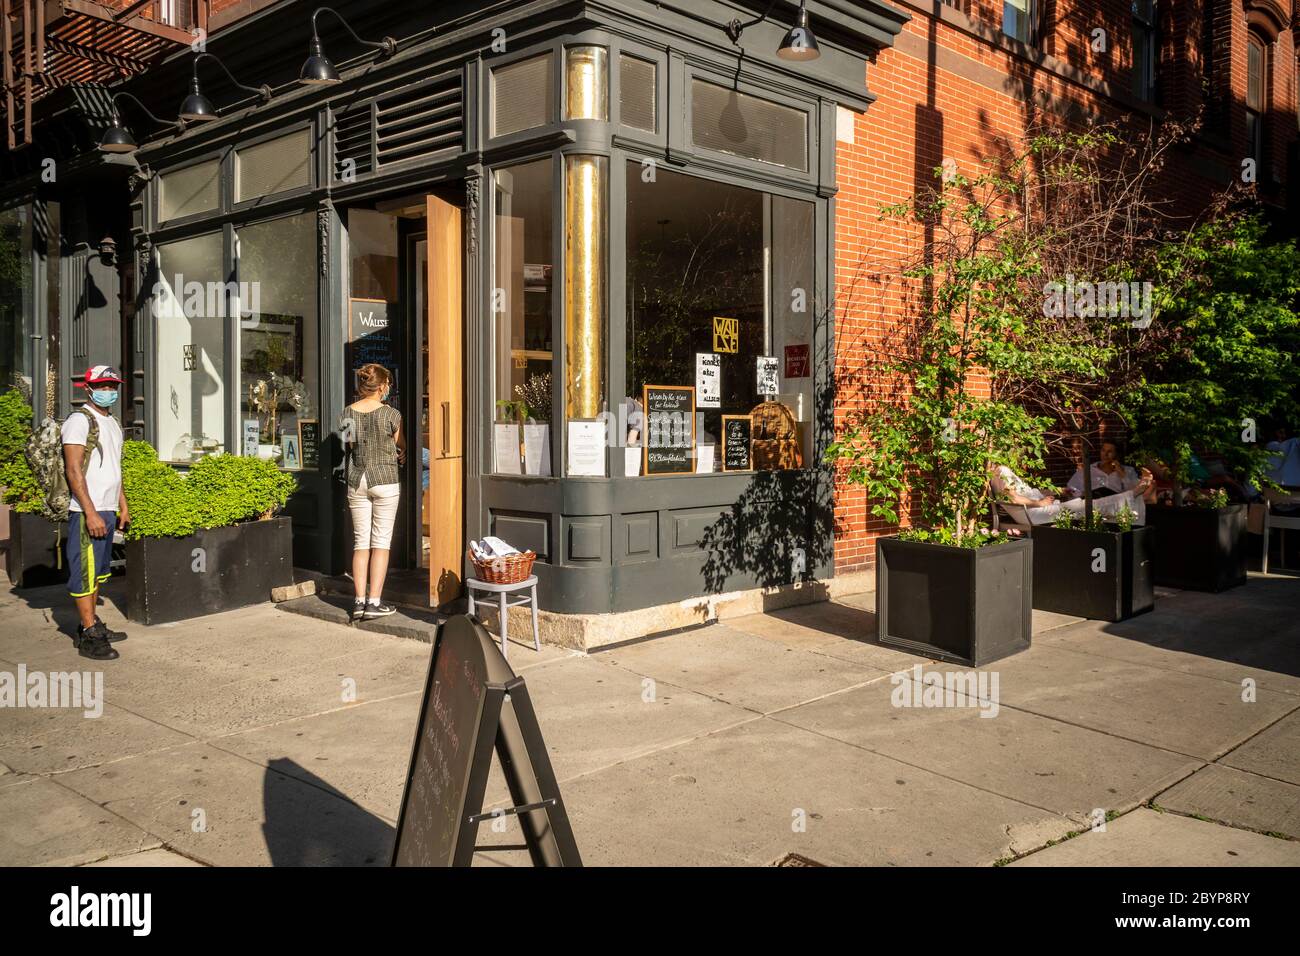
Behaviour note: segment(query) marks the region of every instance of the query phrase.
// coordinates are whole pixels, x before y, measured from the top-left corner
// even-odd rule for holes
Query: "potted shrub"
[[[43,496],[24,455],[24,447],[32,432],[32,409],[17,389],[11,389],[0,396],[0,483],[8,527],[6,558],[6,569],[11,583],[17,587],[32,587],[60,583],[68,579],[60,551],[61,527],[45,517]]]
[[[1257,216],[1228,212],[1201,225],[1169,245],[1160,266],[1182,277],[1172,288],[1163,318],[1173,332],[1160,338],[1160,348],[1144,359],[1145,376],[1119,395],[1119,409],[1131,425],[1136,444],[1165,465],[1174,487],[1170,502],[1147,508],[1147,523],[1155,533],[1155,583],[1166,586],[1217,591],[1246,582],[1245,555],[1246,505],[1230,503],[1224,488],[1187,490],[1193,483],[1194,449],[1216,453],[1241,484],[1260,486],[1270,461],[1255,431],[1266,418],[1294,421],[1298,410],[1294,385],[1300,372],[1300,315],[1294,307],[1300,284],[1295,241],[1271,242]]]
[[[1133,525],[1134,513],[1125,507],[1114,522],[1105,521],[1095,512],[1090,525],[1085,518],[1063,510],[1052,524],[1036,526],[1032,529],[1034,574],[1033,608],[1097,620],[1119,621],[1152,609],[1154,605],[1152,554],[1155,534],[1152,528]]]
[[[1010,187],[992,173],[973,180],[948,172],[938,192],[885,211],[889,215],[917,217],[931,229],[920,263],[902,273],[916,307],[906,310],[872,375],[873,407],[850,419],[827,451],[827,461],[840,465],[843,479],[866,486],[871,513],[897,526],[905,515],[913,525],[876,541],[878,639],[883,643],[975,667],[1027,648],[1031,644],[1032,540],[989,531],[992,501],[990,477],[998,466],[1021,470],[1042,465],[1046,420],[1031,414],[1006,386],[1013,374],[1047,375],[1064,351],[1042,348],[1026,334],[1035,265],[1014,227],[1015,204],[1007,210],[998,200]]]
[[[127,541],[128,618],[149,625],[190,618],[266,601],[272,588],[293,583],[291,520],[277,515],[296,486],[294,477],[279,470],[271,460],[219,454],[198,460],[185,476],[159,460],[153,448],[145,442],[129,441],[124,446],[123,481],[133,520],[125,534]]]

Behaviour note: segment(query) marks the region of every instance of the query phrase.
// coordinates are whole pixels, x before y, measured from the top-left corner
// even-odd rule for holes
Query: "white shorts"
[[[379,549],[389,549],[399,503],[401,486],[397,483],[368,487],[364,475],[358,488],[349,488],[347,500],[354,528],[354,550]]]

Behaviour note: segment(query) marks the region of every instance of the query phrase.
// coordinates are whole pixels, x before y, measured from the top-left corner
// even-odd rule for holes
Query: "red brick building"
[[[1297,16],[1292,0],[1184,0],[1135,3],[1125,0],[898,0],[897,6],[913,16],[868,73],[877,100],[865,114],[842,117],[837,153],[837,366],[857,368],[884,327],[897,317],[898,302],[876,299],[855,276],[865,258],[879,258],[883,250],[912,248],[920,233],[895,220],[878,221],[879,208],[902,201],[933,183],[933,169],[950,159],[965,173],[976,174],[990,160],[1022,149],[1026,128],[1045,119],[1073,122],[1126,120],[1138,138],[1166,117],[1204,116],[1194,144],[1177,152],[1167,171],[1168,194],[1191,214],[1208,195],[1243,175],[1243,161],[1256,158],[1258,198],[1280,216],[1295,214],[1284,185],[1297,158]],[[859,570],[874,563],[874,539],[891,529],[870,514],[863,489],[840,484],[836,496],[836,569]],[[837,421],[862,404],[852,382],[841,392]]]

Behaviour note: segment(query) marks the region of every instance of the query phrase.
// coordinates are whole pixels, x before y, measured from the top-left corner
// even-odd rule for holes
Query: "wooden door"
[[[463,558],[467,545],[464,534],[463,372],[464,346],[462,240],[462,214],[459,208],[431,195],[426,200],[428,249],[427,290],[428,312],[428,350],[430,483],[428,500],[430,603],[436,607],[457,598],[461,594]]]

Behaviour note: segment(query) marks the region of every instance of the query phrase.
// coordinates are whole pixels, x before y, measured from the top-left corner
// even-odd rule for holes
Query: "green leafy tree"
[[[1189,481],[1189,465],[1194,449],[1222,454],[1230,471],[1257,484],[1268,466],[1268,453],[1249,439],[1265,419],[1296,421],[1300,366],[1300,316],[1296,309],[1300,286],[1300,260],[1294,240],[1270,241],[1259,216],[1229,211],[1162,245],[1157,259],[1161,285],[1170,291],[1161,319],[1167,325],[1158,349],[1143,362],[1143,375],[1116,394],[1114,407],[1131,425],[1134,443],[1171,466],[1182,483]]]

